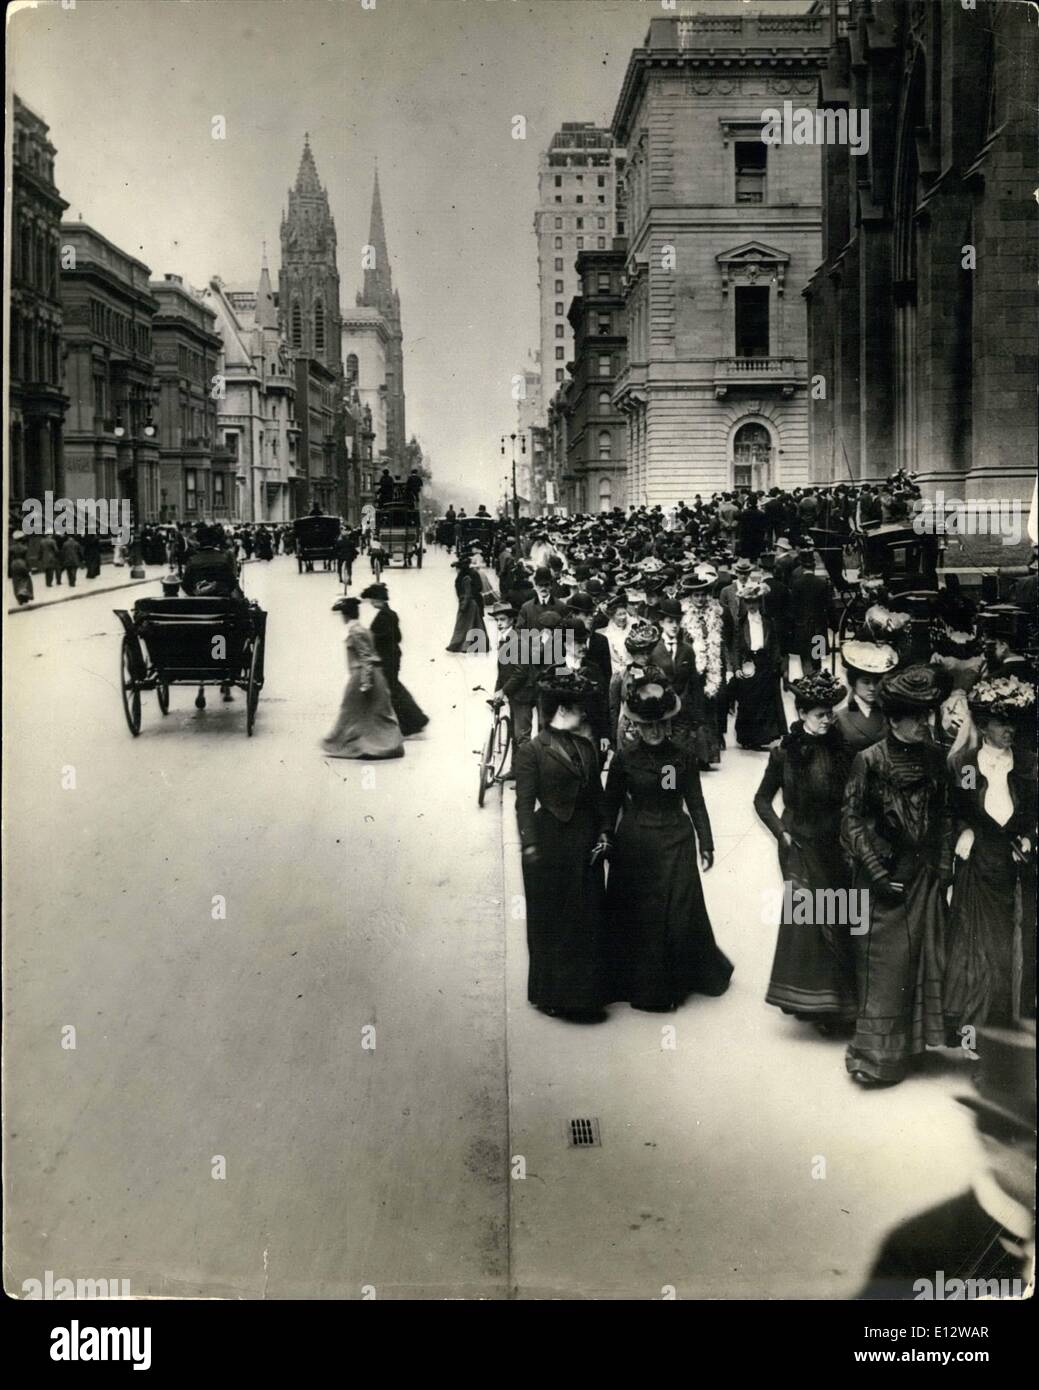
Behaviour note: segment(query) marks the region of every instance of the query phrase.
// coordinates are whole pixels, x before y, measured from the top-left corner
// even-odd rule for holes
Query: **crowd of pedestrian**
[[[498,699],[511,717],[516,804],[527,902],[530,1002],[547,1013],[577,1021],[601,1021],[611,1003],[671,1011],[692,993],[720,994],[733,968],[715,941],[699,879],[714,863],[705,777],[723,772],[732,743],[765,759],[753,807],[775,837],[784,896],[767,1002],[845,1043],[847,1072],[863,1088],[898,1084],[931,1046],[976,1047],[979,1028],[1034,1018],[1036,785],[1035,742],[1035,557],[1007,603],[984,608],[951,588],[931,593],[925,620],[877,575],[858,575],[839,642],[837,621],[847,604],[818,558],[821,544],[912,516],[919,500],[911,479],[899,474],[879,484],[739,498],[727,493],[675,507],[551,519],[501,529],[484,571],[464,551],[455,562],[458,615],[449,651],[486,650],[487,568],[497,576]]]

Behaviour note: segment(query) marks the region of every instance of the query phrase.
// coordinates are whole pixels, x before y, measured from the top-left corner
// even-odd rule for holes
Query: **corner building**
[[[821,161],[817,146],[763,143],[764,112],[789,102],[814,109],[820,72],[829,54],[829,18],[821,13],[794,14],[705,16],[653,19],[645,44],[631,56],[613,120],[614,143],[627,148],[626,183],[628,250],[626,266],[627,363],[615,386],[614,402],[627,418],[627,495],[629,503],[666,505],[719,489],[797,485],[809,479],[806,313],[802,292],[820,257]]]

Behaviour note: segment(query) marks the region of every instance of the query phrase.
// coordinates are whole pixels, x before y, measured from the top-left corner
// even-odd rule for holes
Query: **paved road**
[[[169,718],[146,696],[143,735],[131,741],[119,705],[114,595],[22,615],[8,626],[8,817],[6,1287],[16,1293],[26,1277],[126,1277],[136,1293],[260,1297],[505,1298],[797,1297],[846,1298],[858,1287],[880,1234],[898,1219],[964,1187],[974,1155],[966,1113],[952,1102],[966,1064],[937,1054],[925,1074],[892,1091],[861,1094],[845,1076],[841,1050],[762,1004],[776,931],[762,916],[762,891],[779,883],[772,842],[749,807],[764,758],[734,750],[705,786],[719,851],[704,888],[718,937],[737,967],[728,995],[691,1003],[668,1019],[616,1007],[606,1025],[580,1028],[543,1017],[525,1003],[526,956],[512,794],[476,809],[474,752],[485,730],[494,659],[445,654],[454,608],[447,559],[433,554],[424,570],[387,574],[405,631],[404,679],[433,720],[399,763],[365,764],[324,760],[316,744],[333,720],[344,678],[333,576],[298,576],[292,560],[248,567],[247,588],[270,611],[267,680],[254,739],[245,738],[242,702],[195,712],[190,691],[175,689]],[[599,1117],[603,1147],[581,1152],[565,1145],[567,1118]]]

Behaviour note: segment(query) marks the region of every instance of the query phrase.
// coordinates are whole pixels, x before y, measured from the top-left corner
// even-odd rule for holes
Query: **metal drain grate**
[[[567,1123],[568,1147],[596,1147],[601,1146],[601,1141],[599,1120],[593,1116],[588,1118],[572,1118]]]

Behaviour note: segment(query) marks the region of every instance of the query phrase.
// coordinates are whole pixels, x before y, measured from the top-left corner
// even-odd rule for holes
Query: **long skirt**
[[[15,597],[21,603],[33,601],[34,597],[34,585],[28,567],[24,562],[17,562],[11,566],[10,576]]]
[[[734,680],[738,705],[735,728],[737,742],[743,747],[752,748],[762,747],[781,737],[787,728],[783,707],[779,675],[769,668],[763,670],[759,668],[753,676]]]
[[[607,999],[604,951],[604,874],[601,860],[592,866],[588,860],[601,832],[589,800],[579,802],[569,823],[561,822],[543,807],[534,812],[539,860],[534,864],[523,863],[529,957],[528,1000],[539,1008],[568,1012],[593,1012],[602,1008]]]
[[[617,830],[607,890],[610,1001],[626,1001],[638,1009],[663,1010],[679,1004],[692,992],[718,997],[727,990],[733,966],[716,944],[704,900],[696,855],[696,837],[687,817],[661,824],[640,822],[632,813],[625,813]]]
[[[399,678],[389,682],[390,695],[393,708],[398,720],[402,736],[407,737],[421,731],[429,722],[429,718],[424,713]]]
[[[826,922],[798,922],[796,910],[781,915],[775,956],[765,1000],[786,1013],[805,1020],[840,1018],[848,1021],[856,1018],[857,1008],[849,926]],[[816,840],[787,848],[780,843],[779,862],[784,885],[784,899],[796,907],[798,890],[807,890],[816,904],[816,889],[846,888],[848,875],[842,863],[838,840]]]
[[[971,853],[965,864],[957,860],[947,940],[944,997],[947,1030],[953,1042],[960,1027],[986,1024],[1009,1026],[1020,1016],[1019,1002],[1023,993],[1023,930],[1026,902],[1034,903],[1034,872],[1019,867],[1013,860],[1010,843],[993,822],[991,830],[983,825],[977,828]]]
[[[452,652],[481,653],[489,650],[489,641],[481,610],[475,599],[469,598],[459,602],[455,626],[447,650]]]
[[[942,976],[946,906],[937,874],[915,852],[904,855],[889,876],[905,886],[905,897],[899,902],[884,901],[870,889],[869,931],[854,938],[858,1001],[855,1035],[846,1052],[847,1071],[861,1071],[876,1080],[891,1082],[903,1080],[911,1059],[923,1053],[927,1046],[942,1046],[945,1042],[942,995]]]
[[[391,702],[389,690],[383,673],[377,668],[372,670],[370,689],[361,691],[361,671],[352,673],[346,686],[335,726],[322,742],[321,746],[325,754],[331,757],[353,759],[382,759],[404,757],[404,746],[400,727]]]

